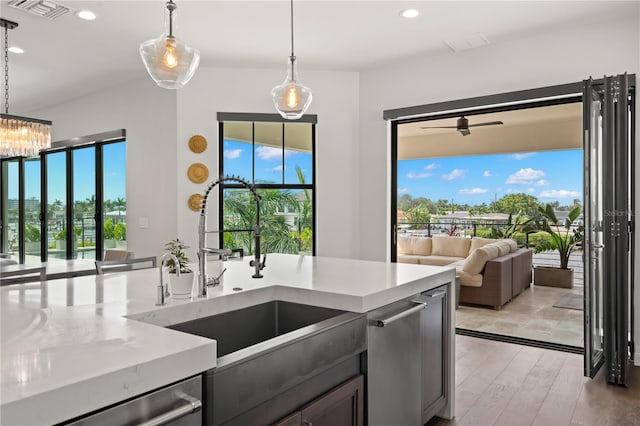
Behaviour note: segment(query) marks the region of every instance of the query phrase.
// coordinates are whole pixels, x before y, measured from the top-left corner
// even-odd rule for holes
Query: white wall
[[[358,73],[317,71],[305,70],[303,66],[299,71],[302,82],[313,90],[313,101],[307,114],[318,114],[316,160],[317,251],[319,255],[351,258],[357,256],[358,245],[358,203],[359,197],[357,181],[358,91]],[[191,248],[189,255],[194,257],[197,244],[197,226],[199,214],[188,209],[187,200],[191,194],[203,192],[207,185],[218,178],[218,131],[216,115],[220,112],[276,113],[269,93],[273,87],[283,81],[286,71],[285,67],[276,70],[200,68],[190,83],[178,92],[177,182],[178,198],[178,236],[186,241]],[[187,178],[187,168],[194,162],[204,163],[209,168],[209,179],[204,184],[194,184]],[[208,147],[204,153],[194,154],[187,147],[189,138],[195,134],[201,134],[208,139]],[[218,217],[215,201],[217,197],[212,196],[214,203],[209,204],[208,229],[217,229]]]
[[[381,119],[383,110],[500,93],[581,81],[591,75],[595,78],[624,72],[635,73],[640,77],[640,33],[638,16],[630,16],[621,20],[550,32],[545,35],[499,43],[474,50],[413,61],[407,61],[388,67],[362,73],[360,77],[360,181],[375,189],[361,196],[361,212],[367,212],[361,223],[360,257],[367,259],[382,260],[387,259],[389,246],[388,231],[390,224],[388,197],[390,186],[389,178],[381,172],[390,165],[385,122]],[[636,298],[635,341],[640,343],[640,260],[636,257]],[[640,202],[640,173],[636,173],[636,195]],[[635,243],[636,253],[640,252],[640,235],[636,234]],[[636,164],[640,164],[640,150],[636,150]],[[634,357],[640,366],[640,352]],[[637,119],[640,124],[640,113]]]
[[[124,128],[127,132],[126,147],[127,165],[126,169],[127,231],[128,249],[134,251],[138,257],[163,254],[164,243],[176,235],[177,229],[176,149],[176,92],[159,89],[151,79],[143,79],[59,105],[31,113],[32,116],[43,117],[53,121],[52,141],[56,141]],[[149,227],[144,229],[138,226],[142,218],[148,219]]]

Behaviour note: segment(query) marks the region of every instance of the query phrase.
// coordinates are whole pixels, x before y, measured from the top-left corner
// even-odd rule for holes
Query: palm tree
[[[285,212],[298,212],[298,202],[294,194],[287,190],[267,189],[258,190],[261,200],[260,205],[262,242],[268,246],[270,252],[293,253],[298,252],[298,244],[291,234],[290,226],[286,221]],[[224,198],[224,206],[223,210],[225,230],[244,229],[254,229],[256,222],[255,202],[250,192],[246,190],[226,190]],[[242,232],[232,233],[227,231],[224,235],[224,246],[230,248],[243,248],[246,254],[252,254],[254,250],[254,234],[249,232]]]

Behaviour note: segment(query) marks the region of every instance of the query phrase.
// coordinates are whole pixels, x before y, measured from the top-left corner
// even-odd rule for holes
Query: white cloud
[[[408,188],[399,188],[398,190],[398,194],[406,194],[410,192]]]
[[[224,150],[224,157],[228,159],[235,159],[239,158],[243,150],[241,149],[235,149],[231,150]]]
[[[542,179],[540,181],[539,179],[536,183],[537,186],[546,186],[550,185],[550,182],[546,180]]]
[[[547,191],[542,191],[539,195],[540,198],[576,198],[582,195],[579,191],[563,190],[545,190]]]
[[[483,173],[483,177],[490,177],[495,175],[493,174],[488,170],[485,170]]]
[[[431,173],[411,173],[411,172],[407,174],[407,178],[412,179],[419,179],[428,178],[434,175]]]
[[[268,160],[281,159],[283,154],[282,149],[264,146],[260,146],[256,149],[256,153],[260,159],[264,160]]]
[[[274,172],[279,171],[281,171],[285,168],[281,165],[279,165],[277,166],[272,169]]]
[[[484,194],[489,190],[482,188],[473,188],[471,189],[462,189],[458,191],[459,194],[468,195],[475,195]]]
[[[536,192],[535,191],[535,188],[531,187],[532,188],[528,188],[527,191],[527,192],[532,193]]]
[[[425,170],[433,170],[440,167],[440,164],[436,163],[431,163],[424,167]]]
[[[513,155],[514,159],[519,160],[526,159],[536,154],[534,152],[530,152],[528,153],[518,153]]]
[[[538,180],[545,176],[545,172],[541,170],[537,170],[530,168],[523,168],[508,177],[506,184],[520,184],[524,185],[531,184],[533,181]]]
[[[449,181],[463,178],[467,172],[466,170],[460,169],[454,169],[451,173],[442,175],[442,178]]]

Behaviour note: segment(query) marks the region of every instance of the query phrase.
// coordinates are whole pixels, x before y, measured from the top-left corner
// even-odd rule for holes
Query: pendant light
[[[13,156],[19,156],[30,157],[38,154],[40,150],[51,146],[51,139],[50,128],[53,122],[49,121],[24,117],[9,115],[9,79],[8,56],[8,30],[18,27],[17,23],[0,18],[0,26],[5,29],[4,57],[5,105],[5,113],[0,113],[0,156],[12,157]]]
[[[182,42],[175,37],[173,33],[173,25],[174,13],[178,7],[173,0],[169,0],[166,4],[168,12],[167,28],[165,34],[156,39],[147,40],[140,45],[139,51],[143,62],[149,74],[158,86],[169,89],[177,89],[183,87],[193,76],[199,64],[200,55],[198,50]]]
[[[273,88],[271,92],[276,110],[286,119],[299,119],[306,111],[310,105],[312,100],[312,93],[311,89],[301,84],[298,80],[296,58],[294,54],[293,15],[293,0],[290,1],[291,22],[291,54],[289,58],[288,70],[287,75],[283,83]]]

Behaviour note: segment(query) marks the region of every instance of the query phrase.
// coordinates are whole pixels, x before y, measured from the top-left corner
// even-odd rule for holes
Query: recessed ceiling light
[[[87,10],[84,10],[76,12],[76,16],[81,19],[86,20],[90,20],[88,21],[94,20],[96,19],[96,15],[92,12]]]
[[[414,9],[407,9],[400,12],[400,16],[404,18],[410,19],[419,16],[420,12],[418,10]]]
[[[24,50],[21,48],[17,46],[12,46],[8,48],[8,51],[13,53],[20,54],[24,53]]]

